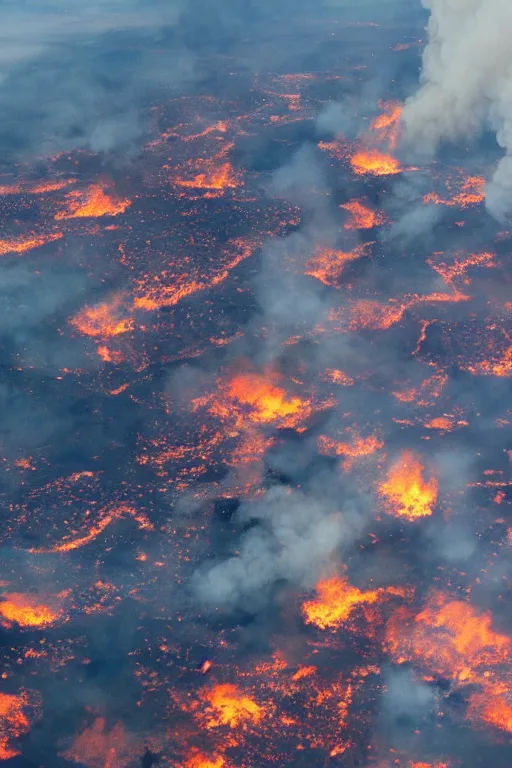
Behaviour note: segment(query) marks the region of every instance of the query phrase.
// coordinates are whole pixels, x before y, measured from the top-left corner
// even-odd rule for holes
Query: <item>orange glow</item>
[[[351,317],[349,327],[352,330],[362,329],[371,330],[387,330],[402,319],[405,312],[408,308],[406,304],[390,304],[386,305],[372,300],[361,300],[354,303],[351,308]]]
[[[240,181],[236,174],[230,162],[225,162],[216,168],[211,168],[206,172],[197,174],[195,177],[189,180],[181,179],[176,180],[176,184],[181,187],[210,190],[222,193],[228,189],[233,189],[240,185]]]
[[[460,191],[450,198],[443,198],[435,192],[429,193],[423,197],[423,202],[426,204],[444,205],[450,207],[456,207],[465,208],[482,203],[485,199],[485,190],[486,182],[483,177],[475,176],[470,176],[465,179],[460,189]]]
[[[471,695],[468,711],[468,719],[474,719],[478,718],[488,725],[490,725],[500,730],[512,733],[512,704],[503,695],[490,696],[488,691],[484,693],[479,693]]]
[[[116,520],[118,520],[126,516],[131,517],[136,521],[141,529],[152,530],[152,525],[147,517],[133,508],[125,505],[120,505],[110,510],[102,510],[97,522],[91,523],[87,533],[81,536],[74,538],[68,538],[60,543],[48,548],[36,548],[28,550],[31,553],[37,554],[46,552],[57,553],[62,553],[72,551],[92,542],[107,528]]]
[[[379,495],[383,498],[385,510],[388,514],[414,521],[419,518],[432,515],[434,506],[437,500],[438,486],[437,480],[433,477],[426,481],[423,478],[424,467],[413,453],[409,451],[404,451],[397,462],[390,469],[386,481],[379,486]]]
[[[448,431],[452,429],[454,425],[454,423],[452,419],[448,417],[438,417],[432,419],[425,423],[425,427],[429,429],[445,430]]]
[[[364,230],[382,226],[386,221],[385,215],[381,212],[370,208],[358,200],[354,200],[340,206],[344,210],[345,210],[351,215],[351,219],[345,223],[344,228],[347,230]]]
[[[135,745],[126,732],[122,723],[116,723],[109,731],[105,718],[98,717],[90,727],[84,729],[75,739],[71,747],[61,754],[66,759],[84,765],[88,768],[124,768],[132,759]]]
[[[29,722],[24,710],[28,703],[27,695],[23,692],[18,695],[13,695],[4,693],[0,693],[0,760],[7,760],[14,757],[20,753],[18,749],[11,743],[29,731]]]
[[[208,705],[206,710],[207,718],[206,725],[208,729],[224,726],[232,728],[239,726],[245,727],[246,723],[259,723],[265,715],[265,708],[256,703],[253,699],[243,693],[237,686],[230,684],[219,684],[211,688],[203,689],[202,698]]]
[[[263,375],[255,373],[238,374],[228,382],[226,390],[227,397],[248,408],[251,420],[257,423],[269,423],[281,422],[285,425],[292,426],[299,419],[309,415],[311,411],[310,402],[289,394],[282,388],[271,382],[280,379],[275,375]]]
[[[192,754],[187,758],[184,764],[185,768],[223,768],[225,765],[225,758],[220,755],[208,756],[197,750],[192,750]]]
[[[111,337],[126,333],[134,329],[134,319],[130,317],[120,317],[123,313],[123,295],[116,295],[109,300],[96,305],[92,307],[86,307],[74,317],[69,322],[81,333],[87,336],[104,338]]]
[[[458,600],[452,600],[444,593],[434,592],[424,609],[415,615],[410,615],[408,611],[398,610],[389,622],[386,633],[387,646],[395,660],[401,662],[419,660],[431,673],[446,676],[462,684],[484,684],[490,680],[488,669],[509,662],[512,654],[512,641],[506,636],[493,631],[491,613],[480,613],[469,604]]]
[[[468,285],[471,281],[466,272],[472,267],[489,268],[495,268],[497,265],[494,254],[490,252],[483,252],[483,253],[463,255],[457,255],[451,264],[442,261],[436,258],[443,254],[434,254],[432,258],[427,259],[427,263],[440,275],[447,284],[451,285],[458,279],[464,284]]]
[[[74,190],[66,194],[66,198],[68,205],[66,209],[59,212],[55,215],[55,220],[62,220],[76,218],[87,218],[92,217],[115,216],[124,213],[131,204],[131,201],[127,199],[118,199],[106,193],[104,186],[100,184],[93,184],[85,190]]]
[[[396,149],[400,131],[400,124],[402,112],[402,105],[398,102],[391,101],[387,102],[380,101],[379,107],[384,110],[382,114],[375,118],[370,125],[370,129],[378,134],[379,141],[386,141],[391,149]]]
[[[323,378],[327,381],[337,384],[341,386],[354,386],[354,379],[337,369],[328,369],[323,373]]]
[[[19,593],[9,593],[1,596],[0,600],[0,621],[3,625],[8,627],[15,623],[22,627],[47,627],[52,625],[62,617],[62,611],[53,609],[47,605],[40,602],[38,597]]]
[[[351,442],[338,442],[326,436],[319,436],[317,443],[319,453],[326,455],[333,455],[346,457],[342,467],[347,471],[351,469],[355,460],[361,458],[372,455],[384,447],[384,442],[373,435],[364,438],[353,433]]]
[[[317,597],[312,600],[304,602],[302,606],[305,623],[315,625],[321,629],[337,629],[348,620],[353,610],[363,604],[372,604],[378,602],[381,593],[379,589],[364,592],[357,588],[350,585],[347,578],[335,576],[329,579],[319,582],[316,587]]]
[[[390,155],[381,152],[375,149],[359,150],[351,157],[351,163],[353,171],[358,175],[387,176],[401,173],[402,169],[399,161]]]
[[[48,243],[61,239],[64,236],[60,233],[56,233],[47,235],[37,236],[25,239],[22,238],[18,240],[0,240],[0,257],[11,253],[21,254],[33,249],[40,247]]]
[[[340,278],[346,265],[360,258],[364,255],[367,245],[362,245],[349,252],[345,252],[324,248],[318,248],[313,257],[307,262],[306,267],[305,274],[315,278],[319,280],[326,285],[331,286],[336,286],[337,282]]]

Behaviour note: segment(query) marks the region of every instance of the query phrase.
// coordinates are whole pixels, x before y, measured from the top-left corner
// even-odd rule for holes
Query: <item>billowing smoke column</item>
[[[452,140],[473,135],[484,127],[496,131],[498,143],[506,152],[487,188],[487,206],[492,215],[501,221],[512,213],[512,58],[510,54],[510,41],[512,34],[512,6],[508,0],[421,0],[431,13],[428,29],[428,43],[423,55],[422,84],[418,92],[406,104],[402,115],[410,141],[436,146],[443,140]]]

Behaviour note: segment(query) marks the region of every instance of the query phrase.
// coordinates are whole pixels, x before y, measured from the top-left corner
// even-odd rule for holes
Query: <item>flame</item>
[[[437,257],[443,254],[434,254],[432,258],[427,259],[427,263],[439,274],[448,285],[452,285],[458,278],[461,283],[468,285],[471,281],[466,272],[472,267],[489,268],[495,268],[497,265],[495,258],[495,254],[491,252],[483,252],[483,253],[464,255],[455,255],[452,265],[440,260]]]
[[[106,338],[115,336],[126,333],[134,329],[134,319],[130,317],[120,317],[124,313],[123,308],[124,297],[120,294],[111,297],[110,301],[106,301],[91,307],[86,307],[70,320],[70,323],[81,333],[87,336]]]
[[[374,119],[370,126],[370,130],[377,133],[380,141],[386,141],[391,149],[395,149],[397,145],[400,131],[400,123],[403,109],[401,103],[393,101],[385,102],[380,100],[379,106],[384,112]]]
[[[322,629],[337,629],[348,620],[353,610],[363,604],[372,604],[378,602],[380,595],[379,590],[362,591],[356,587],[351,586],[345,577],[335,576],[329,579],[319,582],[316,587],[317,597],[312,600],[303,602],[302,609],[307,624],[313,624]]]
[[[1,596],[0,601],[0,620],[4,625],[8,627],[15,623],[22,627],[29,628],[38,627],[47,627],[57,622],[62,616],[62,611],[54,609],[43,603],[35,596],[18,593],[9,593]]]
[[[350,252],[345,252],[324,248],[318,248],[314,256],[307,262],[306,267],[305,274],[315,278],[319,280],[326,285],[331,286],[336,286],[337,282],[340,278],[344,269],[347,264],[360,258],[364,255],[366,249],[369,244],[365,244],[359,246]]]
[[[195,177],[189,180],[179,179],[175,182],[179,187],[202,189],[223,192],[229,189],[233,189],[239,186],[240,182],[230,162],[224,162],[219,167],[210,169],[206,172],[197,174]]]
[[[87,218],[92,217],[115,216],[124,213],[131,204],[131,201],[127,199],[118,199],[107,193],[104,187],[100,184],[93,184],[84,190],[73,190],[66,195],[68,205],[66,209],[59,212],[55,215],[55,220],[62,220],[76,218]]]
[[[383,153],[376,149],[358,150],[351,158],[351,165],[354,172],[358,175],[387,176],[399,174],[403,170],[399,161],[395,158],[388,154]]]
[[[485,199],[485,190],[486,182],[484,178],[479,176],[469,176],[464,181],[459,192],[450,198],[443,198],[435,192],[429,193],[423,197],[423,202],[427,204],[444,205],[450,207],[459,207],[464,209],[482,203]]]
[[[461,684],[484,684],[489,681],[489,668],[511,662],[512,642],[509,637],[495,632],[492,628],[492,615],[488,612],[480,613],[468,603],[458,600],[452,600],[442,592],[434,592],[423,609],[415,615],[400,608],[388,623],[386,634],[387,648],[395,660],[401,662],[419,660],[431,673],[446,676]]]
[[[372,455],[384,447],[384,442],[374,435],[366,437],[362,437],[355,433],[350,443],[336,441],[326,436],[319,436],[317,443],[319,453],[326,455],[333,455],[346,457],[342,467],[346,470],[350,470],[353,464],[356,459]]]
[[[496,729],[512,733],[512,703],[503,696],[499,695],[495,696],[489,695],[489,691],[473,694],[470,699],[467,715],[469,719],[478,719],[482,721],[486,724],[492,726]]]
[[[264,707],[242,692],[237,686],[230,684],[218,684],[211,688],[203,689],[202,698],[208,705],[206,709],[207,718],[206,727],[210,729],[225,726],[232,728],[239,726],[245,727],[247,723],[260,723],[267,712]]]
[[[230,399],[248,408],[250,418],[254,423],[269,424],[280,422],[284,425],[292,426],[299,420],[309,415],[311,411],[310,402],[289,394],[285,390],[271,381],[280,379],[275,374],[265,375],[254,373],[238,374],[227,383],[226,396]]]
[[[29,721],[24,711],[28,703],[28,698],[24,691],[17,695],[0,693],[0,760],[7,760],[14,757],[20,753],[18,749],[11,744],[12,741],[27,733],[29,729]]]
[[[134,747],[133,740],[127,733],[122,723],[117,723],[109,730],[105,719],[99,716],[89,728],[85,728],[75,739],[71,747],[60,755],[66,759],[84,765],[88,768],[124,768],[132,760]]]
[[[385,215],[381,212],[370,208],[364,204],[359,200],[353,200],[339,206],[351,215],[351,219],[345,223],[344,228],[347,230],[364,230],[382,226],[386,221]]]
[[[383,500],[386,513],[413,521],[419,518],[432,515],[434,506],[437,500],[438,486],[437,480],[433,477],[426,481],[423,478],[423,466],[415,455],[409,451],[404,451],[398,460],[390,469],[386,481],[379,486],[379,493]]]
[[[188,757],[184,763],[184,768],[224,768],[225,764],[225,758],[221,755],[208,756],[197,750],[192,750],[192,754]]]
[[[0,256],[3,256],[12,253],[22,254],[28,251],[42,246],[60,239],[63,237],[62,233],[55,233],[53,234],[36,236],[25,239],[22,238],[18,240],[0,240]]]

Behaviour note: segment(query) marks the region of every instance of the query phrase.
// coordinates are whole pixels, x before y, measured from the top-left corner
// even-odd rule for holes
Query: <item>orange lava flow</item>
[[[307,262],[306,267],[305,274],[315,278],[319,280],[326,285],[331,286],[335,286],[347,264],[360,258],[365,253],[366,245],[362,245],[349,252],[344,252],[331,249],[319,248],[311,259]]]
[[[315,625],[321,629],[337,629],[348,619],[355,608],[363,604],[372,604],[377,602],[381,594],[379,590],[362,591],[356,587],[351,586],[345,577],[335,576],[329,579],[319,582],[316,587],[317,597],[312,600],[303,602],[302,609],[306,623]]]
[[[420,518],[432,515],[434,506],[437,500],[438,486],[437,480],[433,477],[426,481],[422,478],[424,467],[413,453],[409,451],[404,451],[397,462],[390,468],[386,481],[379,486],[379,494],[384,502],[384,508],[388,514],[413,521]]]
[[[63,236],[61,232],[47,235],[37,236],[25,239],[13,240],[0,240],[0,257],[11,253],[21,254],[33,249],[40,247],[46,244],[61,239]]]
[[[0,623],[8,627],[15,623],[22,627],[49,627],[62,617],[62,611],[57,611],[42,603],[34,596],[18,593],[11,593],[2,595],[0,605]]]
[[[339,206],[351,215],[351,219],[345,223],[344,228],[347,230],[364,230],[382,226],[386,221],[385,215],[381,212],[368,207],[358,200],[353,200]]]
[[[29,721],[23,709],[28,703],[26,694],[13,695],[4,693],[0,693],[0,760],[7,760],[21,753],[11,742],[29,731]]]
[[[227,397],[249,408],[251,421],[258,423],[272,423],[281,421],[291,425],[296,419],[310,415],[310,402],[288,394],[285,390],[271,382],[268,376],[254,373],[238,374],[228,382],[226,393]]]
[[[243,726],[247,723],[260,723],[265,715],[265,708],[261,706],[251,698],[243,693],[237,686],[230,684],[219,684],[211,688],[203,689],[202,698],[208,704],[206,712],[207,716],[206,726],[210,729],[222,726],[228,726],[233,729],[239,725]]]
[[[111,337],[126,333],[134,329],[134,319],[130,317],[123,318],[118,316],[122,313],[123,296],[117,295],[108,302],[106,301],[91,307],[86,307],[74,317],[69,322],[81,333],[87,336],[104,338]]]
[[[395,175],[401,173],[402,169],[400,162],[395,158],[388,154],[383,153],[375,149],[357,151],[351,158],[351,165],[354,172],[358,175],[367,175],[380,176]]]
[[[116,199],[105,192],[104,187],[100,184],[93,184],[85,190],[73,190],[66,195],[68,205],[66,209],[57,213],[54,219],[61,220],[79,218],[114,216],[124,213],[131,204],[130,199]]]

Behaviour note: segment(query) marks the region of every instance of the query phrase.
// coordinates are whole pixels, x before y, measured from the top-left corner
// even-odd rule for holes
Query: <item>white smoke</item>
[[[487,205],[490,212],[500,221],[512,214],[512,57],[510,53],[510,41],[512,37],[512,3],[508,0],[422,0],[423,5],[432,12],[428,27],[428,43],[424,52],[421,78],[422,84],[417,94],[406,102],[403,116],[406,132],[411,141],[430,145],[433,149],[442,140],[452,140],[473,135],[485,127],[496,131],[498,142],[506,153],[487,189]]]

